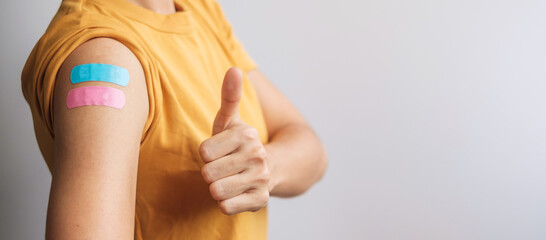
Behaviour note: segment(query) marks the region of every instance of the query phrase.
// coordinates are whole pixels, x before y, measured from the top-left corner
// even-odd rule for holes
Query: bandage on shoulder
[[[87,86],[71,89],[68,93],[66,102],[68,109],[83,106],[106,106],[115,108],[120,109],[125,105],[125,96],[122,90],[114,88],[102,86]]]
[[[94,63],[85,64],[76,66],[72,69],[70,77],[72,83],[74,84],[82,82],[91,81],[101,81],[113,83],[122,86],[127,86],[129,81],[129,75],[128,71],[124,68],[118,66],[107,64]]]

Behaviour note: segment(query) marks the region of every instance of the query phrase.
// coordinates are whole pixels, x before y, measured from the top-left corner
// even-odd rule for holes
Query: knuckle
[[[205,182],[210,183],[214,180],[213,169],[212,171],[210,165],[207,164],[202,167],[201,172],[202,176],[205,181]]]
[[[262,206],[263,206],[268,203],[269,198],[270,196],[268,191],[266,190],[264,190],[264,192],[263,190],[259,196],[258,202],[262,204]]]
[[[208,143],[205,139],[200,145],[199,149],[199,153],[201,157],[204,161],[206,161],[210,160],[210,157]]]
[[[258,139],[258,135],[259,137],[257,130],[254,128],[249,126],[245,126],[241,131],[242,135],[244,139],[249,140],[249,141]]]
[[[267,169],[260,171],[261,172],[257,175],[256,180],[255,180],[258,185],[269,185],[269,181],[270,177],[269,171]]]
[[[261,177],[266,180],[269,181],[270,177],[270,172],[268,168],[263,168],[265,169],[262,169],[261,173]]]
[[[223,201],[219,202],[219,207],[221,211],[225,214],[230,215],[232,215],[236,213],[235,208],[226,201]]]
[[[266,156],[266,152],[264,147],[261,144],[254,148],[253,153],[255,157],[259,159],[264,161],[265,163]]]
[[[263,159],[266,159],[267,157],[267,153],[264,146],[262,145],[260,145],[260,150],[259,148],[258,156]]]
[[[264,195],[264,197],[262,199],[262,203],[260,207],[261,208],[265,207],[268,203],[269,199],[269,195],[268,191],[266,195]]]
[[[216,182],[214,182],[209,186],[209,190],[213,199],[218,200],[223,200],[223,198],[225,191],[224,187]]]
[[[249,158],[250,165],[251,164],[259,167],[263,167],[262,168],[266,166],[266,159],[265,157],[257,156],[257,154],[255,153],[252,154],[253,157]]]
[[[260,210],[264,207],[266,206],[264,205],[258,205],[256,206],[251,209],[250,210],[250,211],[255,212],[259,211]]]
[[[259,193],[258,193],[256,197],[256,199],[255,206],[250,210],[254,212],[259,210],[266,206],[268,202],[269,198],[269,192],[267,191],[263,191]]]

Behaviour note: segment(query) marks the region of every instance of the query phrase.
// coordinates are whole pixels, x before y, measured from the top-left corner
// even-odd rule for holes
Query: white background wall
[[[269,78],[292,99],[323,139],[330,156],[329,170],[323,180],[303,196],[293,199],[273,199],[270,203],[270,239],[408,239],[412,240],[487,239],[546,239],[546,2],[538,0],[388,0],[312,1],[220,0],[238,36]],[[50,176],[34,139],[30,113],[20,91],[20,72],[29,53],[58,7],[59,0],[1,1],[2,58],[0,92],[0,239],[43,239]]]

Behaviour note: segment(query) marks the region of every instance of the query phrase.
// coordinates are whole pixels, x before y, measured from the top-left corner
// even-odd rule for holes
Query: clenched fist
[[[226,73],[222,86],[221,101],[221,106],[214,121],[212,136],[201,143],[199,153],[205,164],[201,170],[204,180],[210,184],[209,189],[212,197],[218,201],[221,211],[229,215],[247,211],[257,211],[266,205],[269,199],[269,182],[270,178],[266,151],[259,138],[257,130],[243,122],[240,118],[238,108],[242,93],[242,72],[237,68],[230,68]]]

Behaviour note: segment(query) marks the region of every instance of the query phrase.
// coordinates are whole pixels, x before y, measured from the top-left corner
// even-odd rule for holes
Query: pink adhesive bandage
[[[100,86],[85,86],[87,87],[82,87],[71,89],[68,93],[66,102],[68,109],[83,106],[92,105],[96,105],[107,106],[120,109],[125,105],[125,97],[124,92],[120,90],[115,88]]]

